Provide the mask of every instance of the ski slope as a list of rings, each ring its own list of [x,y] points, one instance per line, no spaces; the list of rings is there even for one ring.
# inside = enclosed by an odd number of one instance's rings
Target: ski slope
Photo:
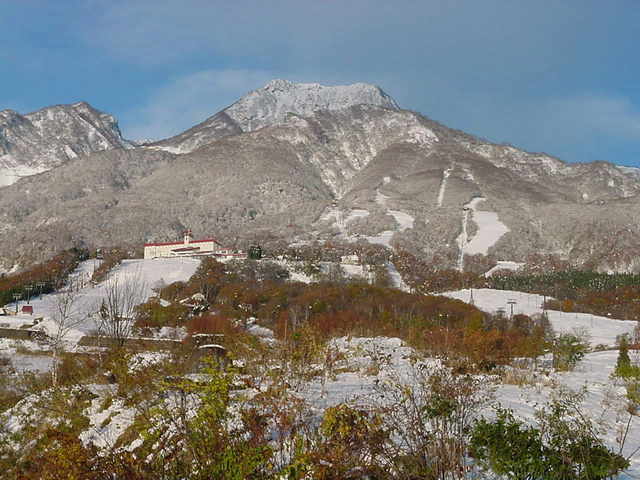
[[[615,345],[616,337],[623,334],[631,334],[638,322],[616,319],[584,313],[572,313],[553,310],[545,310],[553,328],[557,332],[568,333],[578,330],[583,330],[589,333],[591,346],[604,345],[610,346]],[[507,315],[511,313],[511,306],[507,302],[512,300],[516,302],[513,306],[513,313],[529,315],[541,314],[544,297],[540,295],[508,290],[480,289],[473,289],[473,302],[475,306],[484,311],[494,313],[503,308]],[[443,293],[442,295],[469,303],[471,299],[471,290],[466,289]]]
[[[487,199],[483,197],[476,197],[464,205],[463,211],[461,232],[456,241],[460,250],[458,265],[460,271],[464,270],[464,255],[474,255],[478,254],[487,255],[490,248],[496,244],[501,237],[510,230],[504,223],[500,221],[497,213],[490,211],[481,211],[477,210],[477,205]],[[467,223],[470,217],[477,226],[477,230],[473,237],[469,238],[467,228]]]
[[[96,328],[93,316],[98,310],[106,293],[110,280],[116,278],[120,284],[126,284],[132,282],[141,284],[143,301],[156,294],[153,289],[179,281],[186,281],[194,274],[200,263],[200,259],[188,258],[164,258],[160,259],[146,259],[125,260],[111,271],[104,281],[95,286],[88,282],[96,265],[94,260],[83,261],[70,277],[66,290],[72,288],[78,292],[74,303],[74,317],[83,320],[68,336],[70,341],[77,341],[80,337]],[[42,317],[45,319],[37,326],[47,332],[54,332],[56,327],[52,319],[55,314],[57,305],[64,292],[58,292],[31,299],[30,303],[33,307],[34,314],[0,317],[0,323],[9,327],[17,328],[33,323],[34,318]],[[11,303],[6,309],[14,310],[15,306]],[[21,302],[19,308],[26,302]]]

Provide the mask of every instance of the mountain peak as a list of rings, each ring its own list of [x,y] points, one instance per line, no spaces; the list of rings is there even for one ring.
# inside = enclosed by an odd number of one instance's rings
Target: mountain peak
[[[175,153],[187,153],[223,137],[252,131],[284,122],[290,113],[308,117],[318,111],[325,110],[332,111],[344,109],[357,105],[368,105],[395,110],[401,109],[393,98],[388,95],[380,88],[374,85],[363,83],[335,86],[327,86],[316,83],[297,83],[282,79],[273,79],[263,86],[246,94],[230,106],[190,129],[176,136],[152,144],[151,148],[163,149]]]
[[[294,83],[285,79],[274,79],[270,81],[263,87],[263,89],[268,90],[288,89],[295,85]]]
[[[224,111],[246,132],[284,121],[287,113],[295,113],[301,115],[309,115],[319,110],[337,110],[363,104],[393,109],[399,109],[398,104],[380,88],[374,85],[363,83],[357,83],[349,85],[327,86],[316,83],[296,83],[282,79],[273,79],[263,87],[248,93]]]
[[[84,101],[71,104],[62,104],[46,107],[23,115],[12,110],[0,110],[0,187],[13,183],[20,177],[30,175],[51,169],[81,155],[103,150],[118,148],[130,148],[131,144],[122,137],[116,120],[112,115],[99,111]]]

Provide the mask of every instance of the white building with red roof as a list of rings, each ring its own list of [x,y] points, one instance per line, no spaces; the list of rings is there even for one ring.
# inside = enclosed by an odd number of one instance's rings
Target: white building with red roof
[[[193,239],[191,230],[185,230],[182,242],[148,243],[144,244],[144,258],[147,259],[172,257],[215,256],[221,259],[242,258],[246,258],[246,253],[244,252],[224,247],[215,239],[211,238],[196,240]]]

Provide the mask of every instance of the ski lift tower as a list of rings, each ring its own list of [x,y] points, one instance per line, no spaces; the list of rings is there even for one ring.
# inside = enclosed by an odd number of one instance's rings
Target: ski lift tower
[[[512,319],[514,314],[514,305],[518,304],[517,303],[515,299],[509,299],[507,302],[508,305],[510,305],[510,319]]]
[[[27,293],[27,305],[30,304],[31,294],[31,293],[34,289],[34,286],[32,285],[28,285],[24,287]]]
[[[35,284],[38,289],[38,297],[40,298],[42,295],[42,290],[45,286],[46,285],[45,282],[41,281],[39,281]]]
[[[22,295],[19,293],[14,293],[13,296],[13,298],[15,302],[15,311],[16,315],[18,312],[18,307],[20,298],[21,300]]]

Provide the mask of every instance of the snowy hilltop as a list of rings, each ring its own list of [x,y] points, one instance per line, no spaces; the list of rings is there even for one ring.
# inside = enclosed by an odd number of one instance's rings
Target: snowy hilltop
[[[326,86],[316,83],[295,83],[280,79],[274,79],[262,88],[254,90],[229,107],[224,111],[245,131],[251,131],[281,122],[291,113],[307,116],[321,110],[338,110],[361,104],[371,105],[393,109],[399,108],[395,100],[382,91],[379,87],[364,83],[359,83],[343,86]]]
[[[122,138],[116,119],[112,115],[98,111],[84,101],[68,105],[56,105],[23,115],[11,110],[0,111],[0,186],[12,184],[21,177],[49,170],[79,156],[94,152],[119,148],[130,148],[131,144]]]
[[[364,83],[358,83],[350,85],[326,86],[316,83],[296,83],[281,79],[274,79],[261,88],[251,91],[227,108],[217,113],[200,124],[179,135],[156,143],[156,147],[176,153],[188,153],[212,141],[226,136],[249,132],[281,123],[291,114],[302,116],[308,116],[320,111],[336,111],[359,105],[368,105],[395,110],[399,110],[398,103],[377,86]]]

